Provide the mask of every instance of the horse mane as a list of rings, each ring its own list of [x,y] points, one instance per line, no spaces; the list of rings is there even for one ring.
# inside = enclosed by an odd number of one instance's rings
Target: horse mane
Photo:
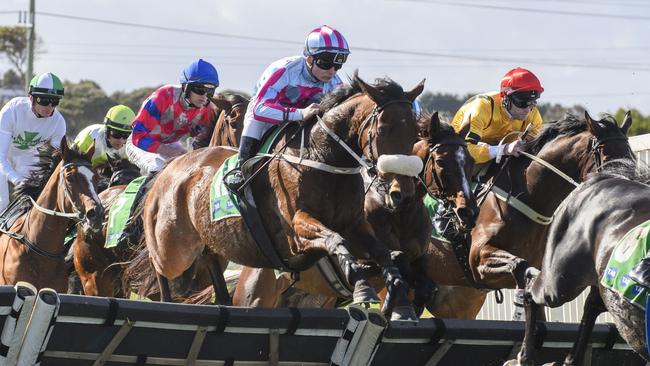
[[[595,184],[602,181],[613,178],[633,181],[645,184],[650,184],[650,166],[644,162],[639,164],[635,161],[630,159],[615,159],[604,164],[599,172],[594,172],[589,174],[577,190],[586,189]]]
[[[222,96],[229,102],[233,105],[241,103],[249,102],[249,98],[246,97],[242,95],[233,93],[222,93]]]
[[[361,86],[363,82],[358,75],[358,69],[349,79],[349,84],[346,84],[335,89],[323,97],[320,104],[320,108],[322,113],[326,112],[348,99],[354,95],[363,93],[363,90]],[[387,77],[383,78],[377,78],[372,85],[386,100],[391,100],[404,98],[404,90],[398,83]]]
[[[587,130],[588,126],[585,120],[577,117],[571,114],[567,113],[561,120],[546,123],[538,136],[529,143],[529,151],[533,154],[538,154],[546,144],[559,136],[565,135],[568,136],[572,136]],[[614,117],[608,114],[600,114],[600,122],[618,125]]]
[[[37,149],[39,162],[33,165],[36,168],[32,170],[30,175],[26,177],[23,181],[16,186],[14,193],[16,197],[28,196],[36,200],[40,194],[56,167],[62,159],[61,150],[54,147],[48,142],[47,142]]]
[[[39,161],[32,166],[36,167],[31,172],[23,181],[16,186],[14,193],[16,198],[24,196],[28,196],[36,200],[42,191],[54,171],[62,159],[62,149],[56,148],[47,141],[37,149]],[[68,150],[69,161],[80,160],[88,161],[85,155],[79,152],[76,145]]]
[[[440,129],[436,135],[437,136],[429,136],[429,125],[431,122],[431,116],[434,114],[424,111],[423,111],[420,116],[417,122],[420,139],[427,141],[430,145],[434,145],[439,142],[450,136],[459,136],[455,131],[450,123],[444,120],[440,120]]]

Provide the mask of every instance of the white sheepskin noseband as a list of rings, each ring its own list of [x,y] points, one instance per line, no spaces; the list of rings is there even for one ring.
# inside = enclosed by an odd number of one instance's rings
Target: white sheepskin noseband
[[[390,173],[414,177],[418,176],[423,168],[423,162],[418,156],[412,155],[402,155],[397,154],[393,155],[382,155],[378,158],[377,165],[377,169],[382,173]]]

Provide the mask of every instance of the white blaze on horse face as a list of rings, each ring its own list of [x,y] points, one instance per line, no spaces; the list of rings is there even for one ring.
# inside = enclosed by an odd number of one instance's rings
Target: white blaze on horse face
[[[86,178],[88,185],[88,192],[91,192],[93,196],[92,197],[96,204],[101,205],[101,202],[99,198],[93,185],[93,181],[94,173],[89,167],[85,166],[80,166],[78,169],[79,173],[80,173]]]
[[[459,165],[461,174],[462,185],[463,191],[466,197],[470,197],[471,188],[469,180],[464,169],[465,165],[466,153],[465,155],[464,150],[461,146],[456,150],[455,159]]]

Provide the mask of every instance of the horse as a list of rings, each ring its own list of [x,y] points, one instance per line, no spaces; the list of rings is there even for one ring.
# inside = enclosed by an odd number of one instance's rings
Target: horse
[[[0,250],[2,254],[0,284],[13,285],[20,280],[28,282],[39,288],[48,287],[64,292],[67,288],[67,270],[64,260],[66,250],[63,244],[69,221],[76,221],[78,232],[93,233],[100,229],[103,216],[103,209],[96,192],[98,176],[91,167],[91,158],[94,152],[94,145],[85,155],[69,148],[66,138],[62,138],[60,150],[55,150],[49,145],[44,145],[39,153],[40,162],[30,176],[16,187],[17,203],[31,202],[30,208],[15,221],[9,228],[3,227],[0,237]]]
[[[465,261],[450,261],[455,252],[452,248],[452,244],[432,238],[426,258],[430,270],[429,276],[437,285],[471,287],[476,291],[467,290],[467,301],[477,314],[488,290],[506,288],[524,289],[524,272],[528,265],[540,266],[549,223],[552,219],[554,211],[580,180],[584,179],[588,173],[599,169],[605,162],[619,158],[635,158],[625,136],[633,120],[628,112],[620,128],[612,116],[606,116],[599,120],[593,120],[586,111],[585,118],[581,119],[568,115],[556,122],[547,123],[538,136],[525,145],[525,155],[508,159],[508,163],[492,166],[486,175],[504,192],[497,197],[494,187],[484,196],[475,228],[463,243],[469,252],[469,259]],[[526,214],[508,204],[513,198],[529,208]],[[471,315],[467,308],[461,307],[458,312],[465,315]]]
[[[527,283],[525,292],[526,330],[521,350],[516,360],[508,361],[506,365],[533,365],[535,353],[535,325],[540,305],[557,307],[576,298],[585,288],[590,287],[590,292],[584,305],[584,313],[574,346],[564,361],[564,365],[582,365],[586,346],[598,315],[606,310],[611,314],[619,333],[632,349],[646,360],[650,361],[646,343],[644,310],[623,298],[618,292],[603,285],[600,280],[608,273],[608,262],[611,256],[624,257],[637,245],[637,235],[648,230],[636,227],[650,219],[650,189],[648,176],[640,180],[635,177],[634,164],[629,162],[606,167],[602,173],[596,173],[575,189],[558,210],[549,231],[544,258],[540,271],[533,267],[527,268]],[[618,249],[616,245],[623,237],[630,237],[632,242],[624,241]]]
[[[421,118],[422,139],[414,145],[413,154],[422,159],[424,169],[415,180],[417,187],[416,195],[409,203],[397,209],[387,206],[382,192],[383,184],[371,184],[365,197],[364,210],[375,233],[380,240],[387,243],[391,251],[400,253],[395,260],[406,281],[414,289],[416,314],[420,314],[425,304],[430,301],[434,284],[430,283],[426,262],[422,258],[427,251],[432,225],[422,199],[427,194],[450,202],[463,230],[471,230],[478,215],[478,207],[469,182],[474,163],[461,136],[457,134],[449,124],[441,123],[437,113]],[[300,281],[294,283],[285,275],[276,278],[270,269],[243,269],[233,296],[234,305],[272,307],[287,304],[294,306],[305,305],[334,307],[337,297],[343,297],[332,288],[317,268],[313,267],[302,274]],[[311,299],[304,296],[296,296],[296,289],[314,295]],[[290,301],[290,298],[298,299],[298,303]],[[286,291],[292,286],[292,291]],[[439,308],[444,306],[441,302]]]
[[[304,271],[326,254],[337,256],[351,284],[355,286],[355,302],[378,302],[376,294],[365,278],[356,257],[372,259],[382,268],[383,279],[395,295],[392,316],[398,319],[416,319],[408,299],[406,285],[391,260],[387,245],[378,241],[363,212],[364,188],[359,165],[368,165],[358,155],[363,156],[374,165],[383,156],[399,159],[399,155],[410,155],[417,136],[417,124],[411,108],[413,100],[423,91],[424,81],[408,92],[390,79],[379,79],[376,85],[367,84],[355,73],[349,87],[342,88],[324,98],[321,104],[323,115],[314,123],[288,125],[275,145],[278,150],[275,156],[259,168],[250,188],[274,248],[287,270]],[[273,267],[270,259],[263,255],[239,216],[211,223],[209,209],[209,185],[216,170],[232,151],[217,147],[196,150],[172,161],[155,179],[143,203],[143,220],[146,251],[141,251],[127,269],[129,281],[138,281],[151,273],[152,265],[164,300],[169,301],[168,279],[174,279],[190,267],[206,246],[215,254],[250,267]],[[397,207],[415,195],[415,185],[410,177],[380,173],[391,183],[387,193],[387,201]],[[222,274],[215,269],[215,283],[225,285]],[[295,164],[299,161],[310,161],[310,166]],[[217,298],[228,298],[219,294],[217,285]],[[304,139],[294,137],[304,133]],[[291,156],[300,158],[290,161]]]

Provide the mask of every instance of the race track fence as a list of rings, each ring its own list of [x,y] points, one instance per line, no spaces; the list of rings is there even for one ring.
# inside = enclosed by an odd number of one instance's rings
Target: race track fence
[[[258,309],[202,305],[168,304],[154,302],[60,294],[46,288],[36,292],[28,286],[0,286],[0,322],[2,328],[0,365],[189,365],[212,366],[243,365],[247,366],[268,365],[303,366],[330,365],[427,365],[499,365],[516,354],[523,336],[523,323],[506,321],[422,319],[417,323],[387,321],[379,311],[356,307],[345,309]],[[620,338],[612,325],[600,324],[595,327],[587,355],[590,365],[646,365]],[[562,359],[571,346],[577,330],[576,324],[546,323],[539,326],[540,362]]]

